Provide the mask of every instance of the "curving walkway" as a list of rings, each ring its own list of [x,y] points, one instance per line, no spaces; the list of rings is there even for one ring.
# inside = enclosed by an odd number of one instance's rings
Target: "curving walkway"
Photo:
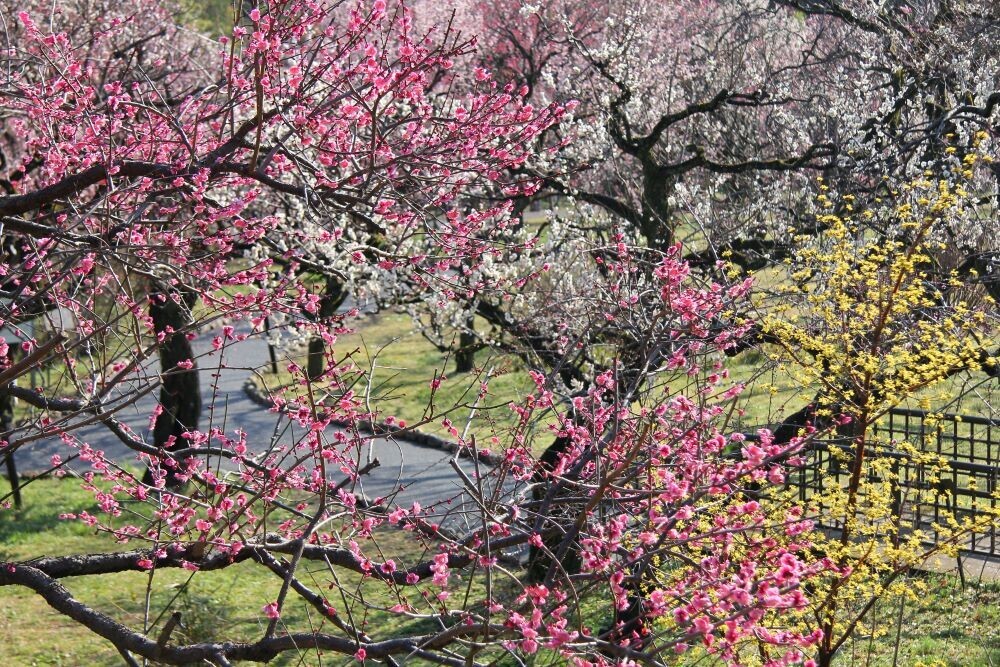
[[[267,344],[261,335],[253,335],[240,342],[230,342],[218,352],[212,347],[212,339],[222,333],[220,328],[202,333],[193,343],[200,374],[203,409],[200,430],[206,431],[216,426],[231,434],[238,429],[246,432],[250,451],[262,451],[274,438],[281,444],[291,444],[300,438],[303,430],[286,418],[259,405],[247,395],[244,385],[253,374],[270,367]],[[470,528],[479,523],[473,510],[476,506],[465,492],[462,480],[451,465],[452,453],[397,438],[369,436],[366,441],[381,465],[359,480],[355,490],[372,499],[392,496],[395,502],[406,508],[417,501],[425,508],[434,507],[443,524],[457,531]],[[18,468],[23,471],[47,470],[54,453],[65,458],[74,451],[53,437],[23,446],[17,453]],[[113,460],[125,464],[136,461],[136,455],[101,424],[83,426],[78,432],[81,439]],[[147,442],[152,441],[149,418],[157,403],[157,390],[117,413],[119,418]],[[463,458],[459,464],[471,480],[475,478],[476,463]],[[87,468],[84,462],[74,461],[68,465],[78,470]],[[504,488],[504,495],[514,494],[515,490],[509,486]],[[237,326],[237,332],[249,333],[249,327]],[[156,360],[147,368],[155,376]],[[211,461],[214,467],[222,462]]]

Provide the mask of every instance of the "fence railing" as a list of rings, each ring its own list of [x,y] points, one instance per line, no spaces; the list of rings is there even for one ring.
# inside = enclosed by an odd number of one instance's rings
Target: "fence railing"
[[[892,496],[891,516],[883,520],[885,529],[902,538],[916,530],[923,531],[927,543],[936,543],[942,537],[935,528],[947,525],[950,518],[958,520],[986,515],[998,509],[996,494],[1000,480],[1000,420],[949,414],[934,414],[933,420],[921,410],[895,409],[873,430],[881,444],[865,452],[871,460],[881,459]],[[788,484],[797,489],[800,501],[819,507],[820,526],[839,531],[842,527],[828,510],[829,491],[837,486],[846,487],[851,475],[854,448],[850,438],[833,438],[810,444],[804,455],[804,464],[789,475]],[[1000,558],[1000,542],[995,522],[989,528],[967,534],[958,546],[963,553]],[[907,441],[913,449],[935,455],[938,461],[931,463],[918,459],[898,445]],[[882,482],[877,473],[869,470],[868,482]]]

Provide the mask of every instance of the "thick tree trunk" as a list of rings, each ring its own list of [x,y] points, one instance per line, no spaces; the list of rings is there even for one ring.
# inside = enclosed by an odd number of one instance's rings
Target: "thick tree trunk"
[[[631,646],[646,645],[652,636],[646,622],[641,584],[635,582],[629,595],[628,606],[623,610],[615,609],[613,622],[610,628],[603,629],[601,634],[608,633],[609,641],[616,643],[626,642]],[[540,583],[547,579],[555,564],[551,555],[559,556],[567,535],[560,532],[542,538],[543,547],[530,546],[527,569],[527,577],[530,583]],[[551,481],[547,473],[554,468],[560,456],[570,444],[570,439],[561,437],[554,440],[539,459],[542,470],[534,475],[533,499],[535,503],[535,511],[539,510],[550,490]],[[575,540],[562,552],[556,576],[577,574],[581,571],[582,563],[578,544]],[[562,522],[549,520],[547,528],[560,522],[564,529],[570,530],[577,518],[570,511]],[[558,585],[558,578],[550,580]]]
[[[529,582],[536,583],[544,581],[555,564],[549,553],[557,555],[566,536],[558,534],[543,536],[544,548],[530,545],[527,569]],[[553,469],[561,454],[566,450],[570,443],[568,438],[559,437],[555,439],[539,459],[541,470],[534,475],[532,481],[535,485],[532,492],[536,512],[540,510],[541,506],[549,492],[551,483],[548,472]],[[580,573],[582,563],[578,546],[575,542],[565,552],[560,563],[561,569],[570,575]],[[549,510],[542,529],[550,528],[557,522]],[[568,529],[574,522],[576,517],[569,513],[562,525]]]
[[[665,251],[674,243],[674,235],[672,213],[668,198],[673,192],[675,185],[674,179],[662,173],[660,168],[655,163],[651,162],[643,165],[642,222],[640,230],[650,250]]]
[[[267,338],[267,345],[269,358],[271,369],[271,373],[276,376],[279,372],[277,362],[275,347],[272,342],[271,337],[271,326],[269,317],[264,317],[265,330],[265,334]]]
[[[201,400],[197,365],[189,369],[179,369],[177,363],[188,360],[194,361],[193,349],[183,330],[190,320],[190,310],[198,299],[194,291],[185,291],[179,303],[173,300],[170,292],[157,292],[150,296],[149,313],[153,320],[155,332],[167,334],[159,351],[162,382],[159,400],[163,410],[154,423],[154,445],[168,452],[186,447],[187,443],[182,434],[197,428],[201,410]],[[167,467],[166,488],[179,488],[184,482],[178,478],[178,472],[168,461],[163,464]],[[148,469],[143,480],[147,485],[153,482],[152,473]]]
[[[455,353],[456,373],[469,373],[473,371],[475,367],[475,355],[477,347],[477,338],[474,330],[475,324],[475,320],[474,316],[470,316],[466,322],[466,329],[462,330],[459,336],[459,346]]]
[[[632,648],[640,650],[648,646],[653,636],[647,621],[644,597],[641,592],[641,586],[640,582],[633,582],[628,597],[628,606],[623,610],[615,608],[614,617],[614,624],[608,637],[608,641],[617,644],[625,643]],[[609,653],[607,657],[615,657]]]
[[[347,294],[342,283],[334,278],[327,278],[325,289],[319,303],[319,309],[315,316],[315,320],[321,322],[335,315],[337,311],[346,299]],[[325,357],[326,347],[325,340],[321,336],[313,335],[308,342],[306,374],[309,380],[315,381],[322,377],[326,369],[326,361]]]
[[[309,380],[315,381],[322,377],[325,371],[326,366],[325,361],[325,343],[321,336],[313,336],[308,340],[307,355],[307,376]]]

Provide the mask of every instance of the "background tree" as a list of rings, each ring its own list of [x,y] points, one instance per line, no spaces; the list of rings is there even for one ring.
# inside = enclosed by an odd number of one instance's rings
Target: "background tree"
[[[853,207],[874,206],[892,184],[909,182],[928,169],[951,180],[996,148],[976,133],[995,134],[997,118],[996,15],[991,3],[910,3],[901,7],[877,2],[691,2],[664,6],[638,2],[590,3],[566,1],[539,5],[516,1],[501,5],[461,2],[417,8],[436,20],[454,11],[454,24],[490,45],[476,64],[515,77],[535,101],[571,98],[579,102],[572,119],[540,138],[555,145],[563,135],[575,136],[568,149],[538,155],[521,170],[541,177],[544,186],[531,196],[553,207],[550,223],[537,230],[546,243],[531,250],[531,260],[549,264],[568,288],[570,272],[581,293],[559,292],[560,300],[582,298],[602,274],[597,255],[570,264],[559,257],[581,239],[601,247],[617,240],[661,250],[680,239],[692,264],[725,282],[722,268],[736,266],[747,272],[767,270],[793,252],[792,235],[824,232],[814,201],[817,175],[831,192],[851,195]],[[554,343],[552,324],[544,321],[552,305],[540,294],[532,306],[518,308],[513,301],[480,299],[476,310],[492,326],[480,335],[483,342],[540,358]],[[969,282],[983,281],[993,261],[994,219],[987,216],[963,227],[947,222],[936,232],[951,245],[949,263]],[[984,206],[992,206],[998,190],[994,170],[974,171],[974,190]],[[562,359],[559,375],[581,382],[601,368],[581,356],[572,372]],[[778,433],[786,441],[807,419],[796,412]],[[872,232],[893,239],[899,227],[874,227],[883,220],[872,220]]]

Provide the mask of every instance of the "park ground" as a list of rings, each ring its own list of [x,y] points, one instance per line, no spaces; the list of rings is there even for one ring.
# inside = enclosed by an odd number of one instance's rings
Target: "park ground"
[[[882,629],[880,636],[857,634],[838,661],[845,666],[923,665],[927,667],[986,667],[1000,663],[1000,583],[971,576],[963,589],[956,576],[938,573],[919,577],[925,592],[916,601],[875,608],[874,625]],[[532,389],[525,371],[515,360],[484,351],[476,361],[482,370],[492,370],[491,392],[495,398],[473,409],[467,398],[474,376],[455,374],[440,352],[418,334],[407,315],[387,313],[360,321],[356,333],[338,342],[339,349],[352,352],[355,362],[374,372],[379,404],[384,411],[412,423],[420,422],[432,395],[426,378],[443,373],[447,376],[435,396],[440,405],[470,404],[450,417],[461,429],[470,416],[477,426],[500,430],[512,422],[502,403]],[[182,610],[184,640],[193,641],[258,635],[266,623],[260,608],[275,597],[281,582],[252,564],[246,563],[218,572],[192,573],[182,570],[156,572],[160,579],[151,600],[152,617],[143,618],[150,581],[145,573],[133,573],[69,579],[63,583],[83,601],[108,612],[127,624],[150,627],[154,634],[164,621],[155,615],[166,608]],[[121,659],[109,643],[51,610],[37,594],[14,587],[0,588],[0,645],[6,665],[119,665]],[[107,550],[107,540],[79,522],[59,518],[61,513],[97,510],[91,495],[79,488],[78,479],[43,478],[25,488],[25,509],[0,513],[0,561],[17,560],[41,553],[55,555]],[[753,384],[746,394],[744,424],[761,424],[778,409],[796,410],[794,387],[777,373]],[[415,562],[427,558],[427,546],[394,528],[379,536],[387,551],[409,554]],[[388,623],[420,624],[344,601],[384,636]],[[274,665],[345,664],[345,659],[307,653],[281,656]],[[290,608],[282,621],[289,628],[315,628],[315,613],[306,608]],[[748,381],[761,359],[749,359],[733,368],[734,378]],[[273,388],[287,382],[286,372],[261,376],[259,389]],[[446,435],[443,424],[431,420],[423,430]],[[540,654],[536,664],[557,664],[551,655]],[[322,587],[325,571],[314,571],[316,588]],[[361,589],[365,583],[356,577],[347,588]],[[705,664],[693,657],[682,664]]]
[[[927,591],[918,601],[905,604],[901,623],[898,605],[876,608],[876,625],[885,628],[884,636],[857,635],[838,662],[844,666],[988,667],[1000,663],[1000,582],[971,579],[963,590],[955,576],[939,574],[920,577]],[[184,638],[194,642],[234,636],[248,638],[261,631],[266,623],[260,608],[275,596],[281,582],[253,564],[245,563],[220,571],[193,574],[183,570],[164,570],[155,575],[161,579],[150,607],[154,614],[168,606],[182,611]],[[0,588],[0,639],[5,667],[121,665],[121,658],[109,643],[49,608],[37,594],[14,587]],[[25,489],[25,510],[0,513],[0,561],[19,559],[40,553],[55,555],[106,550],[108,541],[79,522],[62,520],[58,516],[67,511],[97,510],[92,498],[72,479],[44,479]],[[108,612],[123,622],[141,626],[149,576],[135,572],[97,577],[70,578],[62,582],[83,601]],[[426,555],[406,532],[389,530],[380,535],[380,543],[389,551],[409,550],[415,561]],[[277,665],[337,665],[351,662],[341,657],[288,654],[275,659]],[[307,627],[316,621],[314,612],[302,606],[290,608],[283,621],[289,627]],[[397,617],[370,611],[366,621],[386,633],[386,623],[400,623]],[[539,656],[538,664],[556,664],[550,656]],[[163,624],[154,617],[148,623],[154,630]],[[346,588],[364,585],[355,576]],[[314,571],[317,582],[323,581],[324,571]],[[409,621],[412,632],[420,621]]]

